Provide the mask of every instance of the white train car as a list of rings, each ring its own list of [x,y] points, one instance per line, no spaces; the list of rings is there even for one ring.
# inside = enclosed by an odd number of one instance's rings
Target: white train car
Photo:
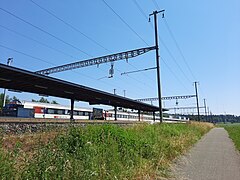
[[[153,123],[154,121],[153,115],[151,114],[140,114],[140,118],[139,120],[139,116],[137,112],[123,111],[117,111],[117,120],[136,121],[144,121]],[[163,122],[168,123],[185,123],[189,121],[190,120],[185,117],[179,116],[178,117],[174,117],[170,115],[167,117],[163,117]],[[113,110],[109,110],[104,113],[105,120],[115,120],[115,111]],[[155,117],[155,121],[158,122],[160,121],[159,115],[156,115]]]
[[[43,103],[39,102],[21,101],[23,102],[18,101],[20,102],[13,102],[7,105],[8,109],[8,111],[16,111],[16,113],[11,113],[18,117],[17,112],[20,108],[27,110],[27,109],[31,111],[33,115],[33,116],[30,117],[39,118],[66,119],[70,119],[70,106],[65,106],[57,104]],[[139,119],[139,115],[137,111],[124,110],[122,109],[117,111],[117,115],[116,116],[117,120],[124,121],[143,121],[147,122],[152,123],[154,122],[154,118],[152,114],[145,113],[141,113]],[[96,109],[74,107],[73,118],[77,120],[86,120],[93,119],[97,119],[94,115],[94,109]],[[164,119],[163,117],[163,122],[170,123],[185,123],[189,121],[190,120],[185,118],[187,117],[178,116],[176,117],[172,115],[165,115]],[[100,114],[101,118],[99,119],[104,119],[108,121],[111,121],[115,120],[115,112],[113,109],[109,110],[105,110],[99,109]],[[157,113],[155,117],[155,122],[159,122],[160,120],[159,116]]]
[[[34,117],[37,118],[55,118],[66,119],[70,119],[70,106],[65,106],[57,104],[42,103],[38,102],[22,101],[22,104],[24,108],[30,109],[34,109]],[[92,109],[82,108],[74,107],[74,119],[76,119],[87,120],[91,118],[92,113]]]

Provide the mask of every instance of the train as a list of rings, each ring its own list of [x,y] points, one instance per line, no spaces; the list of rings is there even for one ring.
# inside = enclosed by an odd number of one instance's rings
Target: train
[[[70,106],[66,106],[57,104],[43,103],[39,102],[21,101],[12,101],[6,105],[3,109],[3,116],[8,116],[26,118],[36,118],[57,119],[70,119]],[[115,111],[112,109],[105,110],[98,108],[90,108],[74,107],[73,118],[77,120],[97,120],[95,119],[102,120],[111,121],[115,120]],[[152,123],[154,122],[154,118],[152,113],[142,112],[139,117],[138,112],[130,109],[118,108],[116,116],[117,120],[124,121],[144,121]],[[171,123],[176,122],[181,122],[185,123],[190,120],[186,118],[181,116],[174,117],[173,115],[164,114],[163,122]],[[155,120],[156,122],[160,121],[159,114],[155,114]]]

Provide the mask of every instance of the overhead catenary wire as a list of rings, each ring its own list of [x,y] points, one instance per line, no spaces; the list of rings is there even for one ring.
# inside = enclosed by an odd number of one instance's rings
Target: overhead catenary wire
[[[122,18],[109,4],[104,0],[102,0],[105,5],[121,20],[136,36],[141,40],[144,44],[149,46],[149,45],[136,31]],[[128,63],[128,64],[137,70],[138,68],[130,63]],[[151,78],[150,78],[146,75],[143,75],[146,77],[151,80],[153,79]]]
[[[29,25],[35,28],[36,29],[37,29],[45,33],[46,34],[47,34],[64,43],[65,44],[66,44],[74,48],[75,49],[79,50],[79,51],[83,52],[83,51],[73,45],[72,45],[69,43],[65,41],[50,33],[39,27],[38,27],[31,23],[21,18],[6,10],[2,8],[0,8],[0,10],[1,10],[10,15],[16,18]],[[91,55],[87,53],[83,53],[89,56],[91,56]]]
[[[72,29],[76,31],[82,35],[84,36],[91,41],[104,49],[109,52],[113,52],[111,51],[99,43],[97,42],[93,39],[82,32],[77,28],[71,24],[67,22],[61,18],[59,17],[55,14],[42,6],[39,5],[39,4],[32,0],[29,0],[41,9],[49,14],[63,23]],[[110,6],[108,6],[115,13],[134,33],[144,41],[144,43],[148,45],[139,35],[135,30],[134,32],[134,29],[130,27],[131,26],[127,24],[126,21],[123,20]],[[127,63],[131,66],[137,69],[135,66],[130,63]],[[122,72],[120,70],[116,69],[118,72]],[[107,3],[106,5],[108,5]],[[130,77],[129,75],[128,77]]]
[[[167,68],[172,74],[176,79],[177,81],[178,79],[178,81],[185,89],[185,90],[189,91],[185,85],[184,84],[179,78],[168,65],[165,60],[161,57],[161,59]]]
[[[14,18],[18,19],[26,24],[27,24],[36,29],[48,35],[61,42],[77,50],[90,57],[92,57],[91,55],[75,46],[71,44],[56,36],[37,26],[29,22],[14,14],[0,7],[0,10],[12,16],[12,17],[16,17]]]
[[[153,3],[157,9],[161,9],[160,8],[157,2],[155,1],[157,0],[152,0]]]
[[[134,4],[136,5],[138,9],[145,18],[148,19],[148,17],[143,10],[137,1],[138,0],[133,0]]]
[[[196,79],[196,78],[190,67],[187,62],[185,57],[176,39],[171,29],[170,30],[170,26],[169,26],[167,21],[165,17],[164,19],[164,22],[170,35],[174,42],[178,50],[179,51],[182,58],[184,62],[187,67],[187,68],[191,74],[191,76],[194,78],[192,79]],[[160,8],[156,0],[152,0],[153,3],[157,9],[161,9]],[[160,39],[160,41],[163,41],[161,42],[165,47],[165,42],[164,44],[163,40]],[[184,76],[186,77],[185,74]],[[192,82],[191,79],[190,81]],[[172,56],[171,54],[170,56]],[[188,77],[187,79],[189,79]]]
[[[167,52],[170,56],[173,61],[174,61],[178,68],[184,76],[186,79],[187,80],[191,83],[193,82],[188,78],[188,77],[184,71],[182,70],[181,66],[180,66],[175,58],[165,43],[159,35],[159,39],[164,48],[165,48]],[[148,17],[146,16],[143,10],[136,0],[132,0],[136,3],[135,4],[141,13],[142,12],[143,12],[142,14],[145,18],[146,19],[148,20]],[[153,28],[153,26],[154,25],[150,24],[151,28]],[[175,74],[173,71],[170,71],[174,74]],[[155,2],[154,0],[153,2]],[[158,6],[157,8],[159,8]],[[177,75],[173,75],[175,76]]]
[[[54,50],[61,53],[66,55],[74,59],[76,58],[72,56],[67,54],[62,51],[55,49],[57,48],[52,48],[52,47],[46,44],[34,39],[23,34],[19,33],[4,26],[0,25],[0,27],[18,35],[25,38],[35,42],[46,47]],[[40,58],[36,57],[33,56],[28,54],[21,51],[16,50],[5,46],[4,45],[0,45],[1,47],[18,53],[31,58],[41,61],[48,64],[56,66],[57,65],[50,62]],[[86,77],[94,80],[96,79],[94,79],[89,76],[84,75]],[[127,77],[133,79],[139,83],[140,82],[133,78],[132,78],[129,76]],[[82,75],[84,74],[81,73],[77,73]],[[99,80],[103,79],[101,78],[99,79],[97,80]],[[102,71],[104,70],[99,69]],[[75,71],[72,72],[76,73]],[[142,84],[141,81],[140,83]]]
[[[43,46],[55,51],[69,57],[73,59],[77,59],[77,57],[75,57],[58,49],[56,49],[56,48],[49,45],[45,43],[41,42],[40,41],[28,36],[18,32],[2,25],[0,25],[0,27],[19,36],[32,41]]]
[[[120,19],[134,34],[146,45],[149,46],[149,45],[136,31],[122,18],[109,4],[104,0],[102,0],[105,5]]]
[[[64,52],[48,45],[32,38],[16,31],[8,28],[4,26],[0,25],[0,27],[15,34],[17,34],[17,35],[29,40],[34,41],[36,43],[48,48],[60,53],[65,55],[71,58],[77,60],[75,59],[79,59],[78,58]],[[16,50],[15,50],[11,49],[16,52],[16,51],[22,54],[24,54],[30,57],[32,57],[34,56],[28,55],[25,53],[20,52]],[[105,71],[98,67],[101,71],[105,72]]]
[[[150,67],[152,68],[147,68],[139,70],[126,72],[121,73],[121,75],[124,75],[134,73],[145,71],[156,69],[156,67]]]
[[[187,67],[193,78],[193,79],[197,79],[196,78],[193,72],[188,64],[186,59],[177,41],[171,29],[170,28],[170,27],[166,19],[164,19],[164,22],[166,26],[168,31],[169,31],[169,33],[171,36],[177,48],[180,53],[181,56],[184,61],[184,62]]]
[[[1,47],[8,50],[18,53],[27,57],[31,57],[29,58],[35,59],[42,62],[52,65],[56,66],[56,64],[52,63],[41,58],[36,57],[21,51],[5,46],[1,44],[0,43],[0,47]],[[99,79],[95,79],[90,76],[84,74],[74,70],[71,71],[76,74],[80,74],[80,75],[92,80],[97,81],[103,84],[108,85],[108,86],[113,87],[113,86],[123,90],[122,87],[115,85],[117,84],[112,84],[108,82],[109,83],[102,81],[97,80]],[[137,92],[138,91],[134,91],[135,95]],[[141,94],[139,93],[138,93],[139,95]]]
[[[45,8],[34,1],[32,0],[28,0],[30,1],[44,11],[60,21],[75,31],[79,33],[95,44],[107,51],[111,53],[112,53],[112,51],[105,47],[101,44],[84,33],[74,26],[68,22],[59,17],[51,11]],[[138,69],[135,66],[130,63],[128,63],[128,64],[136,69]],[[135,34],[138,36],[143,40],[134,30],[135,29],[131,29],[135,32]],[[123,20],[126,25],[127,23],[119,16],[121,20]],[[117,71],[120,72],[121,72],[121,71],[116,68]],[[147,44],[146,41],[145,44]],[[112,10],[115,12],[113,9]],[[129,27],[131,28],[130,25]],[[151,77],[150,79],[152,80]],[[102,79],[101,77],[100,79]]]
[[[48,64],[56,66],[56,64],[52,63],[41,58],[36,57],[28,54],[24,52],[11,48],[0,44],[0,48],[1,47],[8,50],[24,55],[24,56],[29,57]],[[89,79],[94,80],[99,82],[99,79],[95,79],[90,76],[84,74],[74,70],[71,71],[74,73],[79,74]],[[106,82],[100,81],[101,83],[106,84],[109,86],[113,87],[113,86],[118,88],[121,89],[123,88],[119,86],[118,86],[115,84],[108,83]],[[145,84],[145,86],[149,88],[152,89],[148,86],[146,86],[146,84],[142,82],[137,79],[130,76],[127,77],[130,78],[141,84]],[[143,88],[139,87],[141,89],[144,91],[146,91]],[[134,94],[136,94],[136,91],[134,91]],[[139,93],[138,93],[139,95],[141,94]]]
[[[111,52],[111,51],[95,40],[81,31],[79,29],[68,22],[64,20],[51,11],[45,8],[34,1],[32,0],[28,0],[30,1],[41,9],[49,14],[63,23],[67,26],[71,28],[73,30],[79,33],[83,36],[89,40],[93,43],[100,47],[108,52],[112,53]]]
[[[23,55],[29,57],[33,59],[39,60],[40,61],[51,65],[55,65],[55,64],[40,58],[30,55],[21,51],[16,50],[12,48],[5,46],[1,44],[0,43],[0,47],[2,47],[2,48],[10,50]]]

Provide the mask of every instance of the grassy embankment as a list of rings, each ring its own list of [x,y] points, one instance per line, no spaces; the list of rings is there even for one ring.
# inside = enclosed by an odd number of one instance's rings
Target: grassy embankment
[[[190,124],[159,124],[151,125],[145,124],[128,127],[121,127],[112,125],[92,126],[88,126],[84,128],[72,128],[67,132],[62,132],[58,135],[52,135],[52,140],[47,139],[45,143],[45,138],[41,137],[36,140],[35,136],[24,138],[21,141],[14,139],[14,148],[8,148],[6,141],[11,144],[7,138],[2,139],[2,148],[0,148],[0,179],[10,179],[13,177],[17,179],[110,179],[155,179],[161,177],[167,177],[169,166],[173,159],[188,149],[193,144],[200,139],[202,135],[209,131],[212,125],[201,123],[194,123]],[[52,134],[46,134],[47,138]],[[29,146],[32,148],[25,148]]]
[[[233,141],[237,149],[240,151],[240,124],[235,125],[233,124],[229,125],[223,125],[223,126],[228,132],[229,136]]]

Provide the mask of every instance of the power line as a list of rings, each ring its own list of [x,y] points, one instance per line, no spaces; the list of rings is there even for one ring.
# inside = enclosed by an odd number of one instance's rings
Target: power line
[[[169,27],[168,23],[166,19],[164,19],[165,24],[174,42],[181,55],[183,60],[184,60],[184,64],[185,63],[193,78],[196,79],[193,72],[192,71],[186,60],[186,59],[177,41],[171,29],[170,30],[170,25]]]
[[[179,82],[185,89],[185,90],[189,91],[188,90],[184,84],[172,70],[168,65],[165,60],[161,57],[161,59],[168,69],[172,74]]]
[[[72,29],[78,32],[82,35],[84,36],[91,41],[104,49],[109,52],[113,52],[111,51],[105,47],[103,46],[99,43],[95,41],[95,40],[83,33],[78,29],[69,23],[60,18],[52,12],[41,6],[32,0],[29,0],[41,9],[54,17],[65,24],[66,25]],[[130,63],[128,63],[128,64],[136,69],[138,69],[135,66]],[[116,70],[120,72],[117,68]],[[150,78],[149,78],[149,79],[153,80]]]
[[[185,57],[178,43],[177,42],[175,37],[171,29],[170,30],[170,26],[169,26],[167,21],[164,17],[164,22],[166,26],[168,31],[169,31],[169,33],[171,36],[175,44],[181,55],[182,59],[183,59],[185,64],[187,67],[193,78],[193,79],[197,79],[196,78],[194,75],[194,74],[191,69],[187,62]],[[157,2],[155,1],[157,0],[152,0],[152,1],[156,8],[160,9],[160,8]]]
[[[7,30],[16,34],[25,38],[33,41],[37,43],[47,47],[56,51],[61,52],[61,53],[69,56],[75,59],[74,57],[63,52],[54,48],[34,39],[22,34],[8,28],[4,26],[0,25],[0,27],[1,27]],[[10,48],[3,45],[0,45],[1,47],[18,53],[31,58],[38,60],[51,65],[55,65],[56,67],[56,64],[50,63],[50,62],[37,57],[35,57],[26,53]],[[91,76],[84,75],[81,73],[77,73],[79,74],[80,74],[84,76],[93,80],[96,80],[90,77]],[[127,77],[130,78],[138,82],[139,83],[143,84],[142,82],[138,81],[139,80],[133,78],[129,76]],[[78,72],[73,71],[71,72],[76,73]],[[104,72],[106,72],[101,69],[100,70]],[[99,80],[101,79],[96,79]],[[120,70],[119,72],[121,72]],[[104,83],[106,83],[105,81]]]
[[[184,76],[190,83],[192,82],[187,76],[184,72],[181,67],[178,63],[169,49],[166,45],[164,41],[162,40],[160,36],[159,35],[159,39],[161,43],[162,43],[164,48],[166,49],[168,53],[175,63],[180,70],[181,72]],[[135,4],[139,10],[145,18],[145,19],[149,19],[148,18],[145,14],[143,10],[136,0],[132,0],[136,3]],[[174,75],[176,77],[177,77],[173,71],[171,69],[171,71]],[[151,28],[153,28],[152,24],[150,24],[151,26]],[[155,2],[154,4],[157,4],[154,0],[153,2]],[[159,8],[159,7],[160,6],[156,7]],[[172,68],[168,67],[170,69]],[[165,63],[166,65],[166,62]]]
[[[146,15],[141,7],[136,0],[133,0],[134,3],[137,7],[143,16],[147,19],[148,19],[147,15]]]
[[[52,63],[37,57],[35,57],[26,53],[16,50],[6,46],[0,44],[0,47],[13,51],[23,55],[31,58],[34,59],[38,60],[51,65],[56,65]]]
[[[4,29],[13,33],[17,34],[17,35],[32,41],[36,42],[36,43],[46,47],[60,53],[72,58],[73,59],[77,59],[77,57],[73,57],[73,56],[62,51],[48,45],[32,38],[30,37],[25,35],[13,30],[1,25],[0,26],[0,27]],[[25,53],[20,52],[16,50],[10,49],[11,50],[12,50],[19,53],[26,55],[29,57],[30,57],[34,58],[32,57],[34,56],[28,55]],[[106,72],[100,68],[99,68],[102,72]]]
[[[52,37],[65,44],[77,50],[90,57],[92,57],[92,56],[84,51],[73,45],[69,43],[54,35],[35,25],[23,19],[16,15],[15,15],[12,13],[0,7],[0,11],[1,10],[6,13],[25,23],[46,34]]]
[[[122,18],[119,14],[118,15],[116,11],[114,11],[114,9],[108,4],[107,3],[105,0],[102,0],[109,9],[117,16],[118,16],[118,17],[131,31],[135,34],[136,34],[137,37],[142,40],[145,44],[149,46],[149,45],[135,30]],[[138,70],[138,68],[130,63],[127,63],[135,69]],[[141,9],[141,8],[136,1],[137,0],[134,0],[135,4],[138,5],[139,8]],[[145,77],[148,77],[146,78],[153,80],[147,76],[147,75],[143,73]],[[147,19],[147,17],[144,13],[144,12],[140,10],[146,17]]]
[[[45,8],[44,7],[39,5],[39,4],[32,0],[30,0],[30,1],[41,9],[49,14],[63,23],[67,26],[74,30],[75,31],[79,33],[89,40],[103,49],[111,53],[111,51],[92,38],[87,35],[79,30],[79,29],[67,22],[61,18],[59,17],[55,14],[49,10]]]
[[[21,54],[27,57],[29,57],[33,59],[35,59],[42,62],[52,65],[56,66],[56,64],[50,62],[40,58],[33,56],[21,51],[5,46],[1,44],[0,43],[0,47],[4,48],[5,49],[10,50],[17,53]],[[98,81],[98,80],[91,77],[87,75],[85,75],[76,71],[73,70],[72,72],[78,74],[79,74],[87,78],[92,80],[100,82]],[[101,81],[99,81],[102,83],[112,87],[112,86],[117,87],[120,89],[121,89],[121,87],[114,84],[113,86],[113,84]],[[136,93],[136,92],[137,91],[133,92]]]
[[[160,8],[158,4],[155,0],[152,0],[153,3],[157,9],[161,9]]]
[[[135,31],[122,17],[108,4],[105,0],[104,0],[102,0],[107,7],[122,21],[132,32],[148,46],[150,45]]]
[[[187,80],[191,83],[192,82],[188,77],[181,67],[178,63],[177,61],[169,49],[161,38],[159,36],[159,39],[163,46],[165,48],[172,59],[178,67],[179,69]]]
[[[35,42],[43,46],[55,51],[64,55],[70,57],[74,59],[76,59],[76,57],[74,57],[71,55],[64,52],[53,47],[39,41],[23,34],[9,28],[4,26],[0,25],[0,27],[8,31],[18,35],[19,36],[20,36],[24,38]]]
[[[89,56],[92,57],[91,55],[85,52],[71,44],[63,40],[52,34],[37,26],[36,26],[33,24],[21,18],[6,10],[2,8],[0,8],[0,10],[1,10],[10,15],[16,18],[17,19],[18,19],[25,23],[46,34],[47,34],[52,37],[60,41],[65,44],[70,46],[75,49],[76,49]],[[125,22],[126,26],[127,24],[129,28],[133,30],[133,32],[144,41],[129,25],[119,16],[121,20],[122,19]],[[23,53],[19,52],[22,54],[26,54],[27,53]],[[111,8],[110,6],[107,7]],[[147,44],[146,41],[145,44]],[[30,54],[29,58],[31,56]],[[112,10],[114,11],[113,8]],[[15,52],[17,52],[16,50]],[[38,59],[40,59],[39,57]]]
[[[122,18],[109,4],[104,0],[102,0],[107,7],[123,22],[133,33],[147,45],[149,46],[149,45],[136,31]],[[129,65],[133,67],[137,70],[138,68],[133,65],[130,63],[128,63]],[[144,74],[145,78],[146,76],[147,78],[153,80],[147,76],[143,73],[141,74]],[[137,3],[135,0],[135,4],[137,5]],[[144,15],[143,11],[142,12]]]
[[[82,35],[97,45],[105,50],[109,52],[113,52],[111,51],[105,47],[103,46],[99,43],[79,30],[79,29],[75,27],[61,18],[60,18],[55,14],[52,12],[41,6],[34,1],[32,0],[30,0],[30,1],[41,9],[49,14],[63,23],[69,27]],[[129,66],[130,64],[133,68],[134,67],[133,65],[129,63]],[[120,72],[120,70],[116,69],[116,70]],[[135,68],[137,69],[136,66]]]
[[[139,70],[134,71],[126,72],[121,73],[121,75],[126,75],[127,74],[140,72],[145,71],[156,69],[156,67],[150,67],[152,68],[147,68]]]

